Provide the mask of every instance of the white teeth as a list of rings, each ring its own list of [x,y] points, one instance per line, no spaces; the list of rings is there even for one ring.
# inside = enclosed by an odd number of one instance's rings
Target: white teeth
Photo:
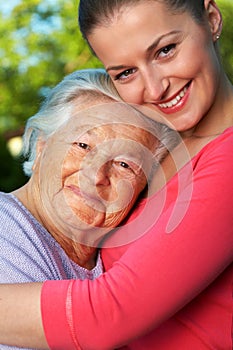
[[[184,92],[183,90],[180,94],[180,97],[183,97],[184,96]]]
[[[182,98],[183,98],[187,90],[187,87],[185,87],[174,99],[166,103],[159,104],[159,107],[164,108],[169,108],[176,105],[181,99]]]

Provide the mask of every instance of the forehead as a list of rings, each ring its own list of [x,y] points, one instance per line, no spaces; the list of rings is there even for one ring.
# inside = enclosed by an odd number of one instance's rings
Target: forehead
[[[71,117],[57,132],[57,134],[65,135],[66,134],[72,135],[82,134],[87,132],[91,135],[101,135],[101,131],[112,136],[116,135],[116,136],[124,134],[126,138],[128,133],[131,137],[140,138],[143,133],[143,135],[152,131],[153,132],[152,122],[145,117],[138,111],[129,105],[119,102],[113,102],[109,103],[99,104],[85,108],[76,107]]]
[[[119,22],[126,24],[130,27],[132,25],[136,25],[140,24],[144,16],[149,19],[153,18],[158,20],[160,22],[154,22],[154,24],[158,29],[163,24],[169,25],[171,21],[176,20],[176,15],[183,15],[191,17],[191,13],[188,9],[189,5],[183,5],[175,4],[180,1],[171,1],[157,0],[138,0],[140,1],[129,2],[123,3],[115,8],[107,14],[103,13],[103,20],[99,22],[99,24],[92,28],[107,27],[117,25],[119,24]],[[166,18],[170,20],[166,22]],[[201,5],[197,5],[198,8]]]
[[[136,153],[139,147],[143,147],[154,153],[159,140],[154,136],[152,122],[147,119],[140,113],[125,103],[109,103],[107,104],[101,104],[90,107],[86,109],[78,109],[72,116],[65,125],[64,125],[56,132],[55,132],[50,140],[54,145],[58,143],[66,147],[75,142],[81,142],[86,143],[93,147],[97,146],[106,147],[106,141],[113,140],[115,141],[107,144],[111,147],[118,148],[122,151],[126,151],[134,148]]]
[[[150,132],[144,128],[133,125],[120,123],[112,123],[110,124],[106,124],[95,127],[91,127],[80,135],[82,139],[88,142],[99,144],[103,141],[114,139],[121,140],[129,140],[133,141],[138,142],[148,148],[152,149],[154,145],[157,140],[155,136]],[[79,129],[77,133],[79,135]]]
[[[130,52],[134,55],[137,50],[138,44],[142,45],[145,50],[151,45],[151,40],[154,40],[162,35],[175,31],[179,31],[183,28],[189,28],[192,22],[191,17],[188,12],[176,12],[169,10],[163,1],[141,1],[137,4],[128,4],[123,6],[120,11],[113,16],[111,21],[109,21],[104,25],[100,25],[94,28],[92,32],[88,37],[90,43],[97,56],[102,60],[105,65],[109,62],[115,63],[114,58],[128,59]],[[132,46],[136,50],[132,53]],[[143,30],[139,30],[138,28],[143,28]],[[108,45],[108,51],[106,48]]]

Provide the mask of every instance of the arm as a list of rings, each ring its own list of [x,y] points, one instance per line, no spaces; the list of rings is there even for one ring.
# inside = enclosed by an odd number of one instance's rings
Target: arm
[[[7,285],[1,284],[0,289],[0,343],[3,344],[9,341],[12,345],[28,347],[36,347],[42,349],[49,349],[45,338],[41,319],[40,304],[40,298],[42,283],[34,283],[30,284],[18,284]],[[26,328],[26,336],[27,340],[26,341],[24,331]]]
[[[210,158],[208,151],[195,166],[194,177],[191,182],[187,181],[187,187],[192,182],[192,200],[183,219],[171,233],[167,233],[167,224],[174,208],[174,203],[168,193],[168,203],[166,209],[152,228],[142,237],[130,246],[120,260],[113,265],[112,269],[95,281],[49,281],[44,284],[42,292],[42,310],[43,320],[48,342],[53,350],[65,347],[61,344],[66,344],[66,350],[79,348],[73,344],[79,343],[83,349],[108,349],[121,346],[137,336],[149,331],[169,318],[207,287],[232,261],[232,250],[233,240],[232,229],[233,225],[232,206],[233,190],[232,147],[225,148],[222,142]],[[30,322],[23,317],[23,321],[18,325],[9,324],[3,328],[4,332],[8,330],[8,337],[2,338],[4,334],[0,334],[0,342],[12,339],[11,335],[20,328],[25,339],[21,344],[26,345],[30,338],[29,332],[33,324],[38,331],[42,331],[38,313],[38,304],[39,292],[33,289],[39,286],[32,286],[37,302],[37,308],[30,311]],[[32,303],[24,294],[15,294],[16,299],[13,306],[9,303],[7,311],[9,317],[21,303],[20,298]],[[184,189],[175,208],[182,213],[187,206],[187,197]],[[0,330],[3,322],[1,308],[0,313]],[[44,346],[43,335],[39,333],[41,341],[41,347]],[[151,211],[155,207],[155,203],[151,202]],[[39,346],[32,343],[30,346]]]

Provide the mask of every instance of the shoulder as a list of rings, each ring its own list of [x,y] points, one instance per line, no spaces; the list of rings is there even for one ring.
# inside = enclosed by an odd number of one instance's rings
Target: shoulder
[[[36,227],[40,225],[35,218],[31,214],[15,196],[10,193],[6,193],[0,192],[0,219],[1,217],[0,229],[1,235],[9,235],[10,232],[14,232],[15,237],[19,231],[28,232],[36,231]]]
[[[205,146],[193,159],[193,170],[201,170],[205,169],[207,171],[213,171],[214,168],[219,174],[221,173],[227,176],[227,171],[233,172],[233,161],[232,163],[233,155],[233,127],[227,129],[227,130]]]
[[[205,153],[205,151],[209,152],[215,150],[217,151],[221,149],[225,149],[227,151],[232,151],[233,147],[233,127],[231,127],[227,129],[221,134],[212,141],[206,145],[203,150],[203,153]]]

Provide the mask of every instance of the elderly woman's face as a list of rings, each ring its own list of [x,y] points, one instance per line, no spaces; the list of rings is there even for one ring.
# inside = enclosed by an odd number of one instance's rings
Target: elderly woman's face
[[[53,135],[45,144],[39,163],[39,175],[41,198],[42,202],[50,221],[68,228],[73,232],[74,227],[82,232],[100,228],[105,232],[118,225],[131,209],[141,191],[145,188],[152,164],[152,156],[157,144],[157,139],[150,133],[141,127],[122,123],[110,123],[113,117],[114,104],[110,104],[108,109],[106,104],[100,112],[97,106],[92,110],[83,111],[69,120],[68,124]],[[130,112],[127,116],[130,124]]]

